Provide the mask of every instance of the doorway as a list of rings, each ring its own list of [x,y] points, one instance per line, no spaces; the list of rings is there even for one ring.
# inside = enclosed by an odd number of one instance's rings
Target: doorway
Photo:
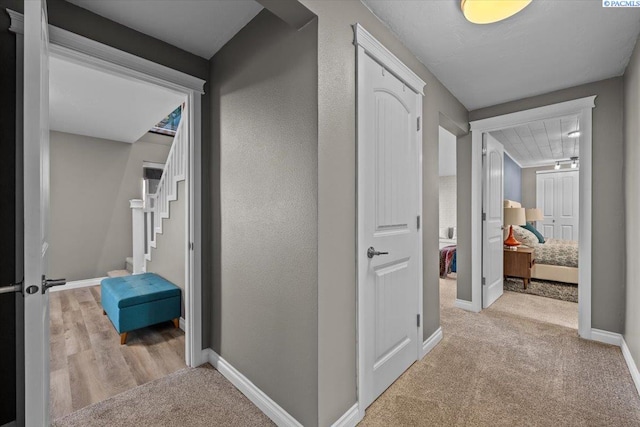
[[[490,263],[502,264],[495,254],[489,254],[483,249],[488,235],[482,231],[486,223],[483,218],[487,208],[486,203],[480,195],[486,194],[488,180],[485,174],[485,154],[488,150],[486,143],[487,139],[493,139],[498,146],[503,146],[490,133],[559,117],[578,117],[581,135],[579,142],[580,161],[579,176],[579,210],[580,214],[579,229],[580,240],[578,246],[579,259],[591,260],[591,214],[592,110],[595,105],[594,96],[476,121],[471,123],[472,137],[472,249],[473,256],[472,265],[472,301],[470,307],[476,313],[489,306],[502,295],[502,283],[494,287],[493,292],[488,293],[485,266]],[[592,339],[591,320],[591,267],[589,262],[581,262],[578,268],[578,333],[583,338]]]
[[[185,323],[185,360],[188,367],[202,364],[201,326],[200,241],[200,210],[193,195],[200,193],[200,164],[194,160],[200,157],[200,102],[204,81],[63,30],[48,26],[46,19],[46,7],[43,2],[26,2],[24,16],[10,11],[12,22],[11,30],[17,34],[17,52],[24,56],[28,69],[23,69],[23,61],[17,61],[17,75],[25,78],[18,78],[18,94],[24,86],[24,112],[32,120],[24,124],[25,182],[24,186],[25,204],[25,283],[29,284],[26,290],[24,318],[25,328],[25,425],[44,425],[49,423],[49,296],[44,286],[52,283],[42,282],[41,275],[46,272],[46,254],[48,250],[47,218],[48,200],[48,178],[49,161],[48,130],[48,56],[52,55],[112,75],[149,85],[156,85],[183,96],[188,113],[184,118],[187,149],[186,173],[189,179],[185,192],[188,210],[185,221],[187,230],[184,246],[186,263],[185,284],[185,303],[187,307]],[[19,99],[17,109],[22,110]]]
[[[358,98],[357,102],[358,156],[358,256],[357,340],[358,362],[358,402],[360,414],[406,370],[419,358],[422,345],[422,235],[421,225],[422,139],[421,127],[423,82],[358,24],[356,27]]]

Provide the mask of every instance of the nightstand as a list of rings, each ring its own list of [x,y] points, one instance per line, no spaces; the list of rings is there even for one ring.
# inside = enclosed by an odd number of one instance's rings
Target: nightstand
[[[527,289],[527,286],[531,278],[532,270],[535,263],[535,256],[533,248],[522,247],[518,247],[517,251],[513,251],[508,249],[504,249],[504,276],[523,278],[524,289]]]

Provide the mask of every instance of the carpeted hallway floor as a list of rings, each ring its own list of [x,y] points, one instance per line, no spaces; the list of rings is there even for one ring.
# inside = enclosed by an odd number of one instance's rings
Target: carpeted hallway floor
[[[368,409],[361,426],[640,426],[640,401],[619,348],[578,339],[576,329],[560,325],[575,326],[576,304],[523,294],[507,293],[491,308],[477,315],[454,308],[455,280],[441,280],[441,317],[445,338],[423,360],[415,364]],[[185,369],[133,389],[55,421],[54,426],[213,426],[269,426],[274,424],[219,373],[207,365],[196,369]]]
[[[455,308],[455,280],[441,280],[441,316],[444,338],[436,348],[421,361],[415,364],[368,409],[361,426],[640,426],[640,400],[619,348],[579,339],[576,330],[518,315],[500,306],[475,314]]]

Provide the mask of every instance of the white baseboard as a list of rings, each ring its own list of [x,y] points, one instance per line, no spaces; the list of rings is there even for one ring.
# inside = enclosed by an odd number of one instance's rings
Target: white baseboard
[[[58,286],[49,288],[49,292],[56,292],[68,290],[94,286],[99,285],[102,280],[108,277],[100,277],[98,278],[86,279],[82,280],[74,281],[67,282],[67,284],[63,286]]]
[[[635,385],[637,391],[640,395],[640,373],[636,364],[623,337],[621,347],[622,353],[626,362]]]
[[[464,300],[456,299],[454,305],[455,307],[468,311],[476,312],[472,302]]]
[[[355,427],[362,419],[357,403],[350,408],[335,422],[330,427]]]
[[[422,348],[420,356],[421,359],[425,357],[443,338],[443,332],[441,327],[439,327],[427,340],[423,342]]]
[[[621,334],[592,328],[591,331],[591,340],[620,347],[622,346],[623,338]]]
[[[228,380],[278,426],[291,427],[303,427],[300,423],[241,373],[228,362],[208,347],[204,350],[203,359],[208,361],[213,366]]]
[[[180,317],[179,320],[179,327],[184,333],[185,329],[185,322],[186,322],[184,317]]]

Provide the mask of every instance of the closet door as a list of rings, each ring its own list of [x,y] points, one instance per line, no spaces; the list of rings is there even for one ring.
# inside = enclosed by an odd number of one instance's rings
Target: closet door
[[[544,219],[538,223],[537,227],[545,238],[552,238],[579,241],[578,230],[579,215],[578,206],[579,173],[576,169],[571,171],[545,172],[537,173],[537,207],[542,210]]]

